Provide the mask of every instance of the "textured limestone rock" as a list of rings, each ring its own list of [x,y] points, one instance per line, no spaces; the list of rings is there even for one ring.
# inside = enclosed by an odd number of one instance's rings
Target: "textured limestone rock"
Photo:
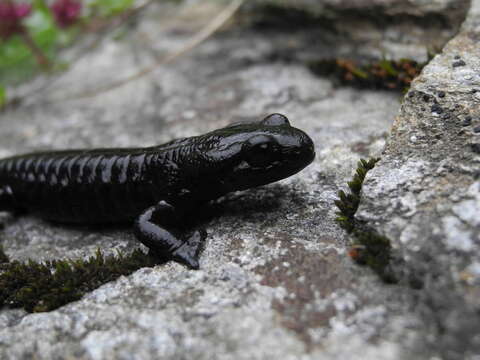
[[[480,23],[478,19],[480,7],[478,2],[474,2],[469,18],[459,35],[448,44],[441,54],[437,55],[414,82],[403,103],[394,125],[381,161],[371,173],[364,189],[366,201],[360,210],[362,216],[391,238],[395,246],[405,261],[401,269],[409,275],[416,274],[424,283],[423,288],[416,291],[418,298],[413,310],[430,330],[423,341],[441,350],[446,358],[473,358],[480,353],[480,328],[478,314],[480,307],[480,254],[480,185],[479,181],[480,115]]]

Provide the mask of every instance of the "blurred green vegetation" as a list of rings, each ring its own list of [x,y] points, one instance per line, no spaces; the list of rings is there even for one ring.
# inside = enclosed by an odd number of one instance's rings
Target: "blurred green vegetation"
[[[132,7],[135,1],[131,0],[94,0],[89,3],[89,6],[94,9],[97,14],[103,17],[109,17],[114,15],[119,14]]]
[[[14,34],[14,35],[2,41],[0,45],[0,83],[8,85],[17,83],[29,78],[40,68],[35,56],[20,34]],[[32,12],[23,22],[23,24],[30,35],[32,40],[47,58],[53,58],[56,44],[60,30],[56,26],[49,8],[41,1],[34,1],[32,5]]]
[[[44,0],[20,0],[16,1],[0,0],[15,6],[27,4],[31,6],[30,14],[18,20],[23,31],[15,31],[10,35],[0,38],[0,108],[6,104],[8,97],[6,86],[16,85],[30,79],[41,71],[46,71],[50,72],[65,69],[68,64],[62,64],[58,56],[60,50],[70,45],[83,34],[94,31],[92,24],[101,25],[133,8],[135,0],[54,0],[50,1]],[[77,10],[72,17],[72,7],[66,8],[76,2]],[[71,16],[71,18],[65,18],[63,23],[58,21],[58,16]],[[0,19],[0,28],[2,20],[6,24],[9,19]],[[55,4],[61,9],[54,9]]]

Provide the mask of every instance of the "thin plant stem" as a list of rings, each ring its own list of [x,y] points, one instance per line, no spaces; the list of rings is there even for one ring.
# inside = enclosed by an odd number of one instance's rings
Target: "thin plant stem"
[[[231,18],[244,2],[244,0],[234,0],[228,5],[206,26],[189,40],[187,44],[177,51],[174,52],[133,74],[124,78],[93,90],[89,90],[79,94],[71,95],[58,99],[54,99],[53,102],[71,100],[82,98],[92,97],[97,95],[114,89],[136,80],[155,70],[158,66],[169,64],[179,57],[183,55],[194,48],[214,34],[219,29]]]
[[[51,66],[51,62],[43,52],[37,45],[29,33],[24,27],[20,33],[20,35],[23,41],[30,50],[36,59],[36,60],[39,65],[40,66],[45,69],[49,69]]]

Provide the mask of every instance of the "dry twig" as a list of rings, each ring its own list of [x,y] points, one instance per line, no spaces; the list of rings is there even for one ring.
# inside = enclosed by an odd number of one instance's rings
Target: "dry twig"
[[[157,67],[171,63],[176,59],[194,48],[214,34],[217,31],[231,18],[244,2],[244,0],[234,0],[227,6],[206,26],[194,36],[180,49],[174,52],[133,74],[125,78],[98,88],[80,93],[53,100],[56,101],[64,101],[95,96],[122,86],[139,79],[156,69]]]

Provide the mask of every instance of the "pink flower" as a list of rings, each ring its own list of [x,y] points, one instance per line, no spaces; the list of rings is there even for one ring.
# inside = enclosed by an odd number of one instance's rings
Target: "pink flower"
[[[68,27],[72,25],[77,21],[81,11],[82,6],[81,2],[73,0],[56,0],[54,4],[51,6],[51,10],[54,16],[56,22],[58,26],[64,28]]]
[[[31,4],[16,4],[12,1],[8,0],[0,0],[0,37],[6,39],[15,34],[23,31],[23,27],[21,23],[21,19],[29,15],[31,10]]]

